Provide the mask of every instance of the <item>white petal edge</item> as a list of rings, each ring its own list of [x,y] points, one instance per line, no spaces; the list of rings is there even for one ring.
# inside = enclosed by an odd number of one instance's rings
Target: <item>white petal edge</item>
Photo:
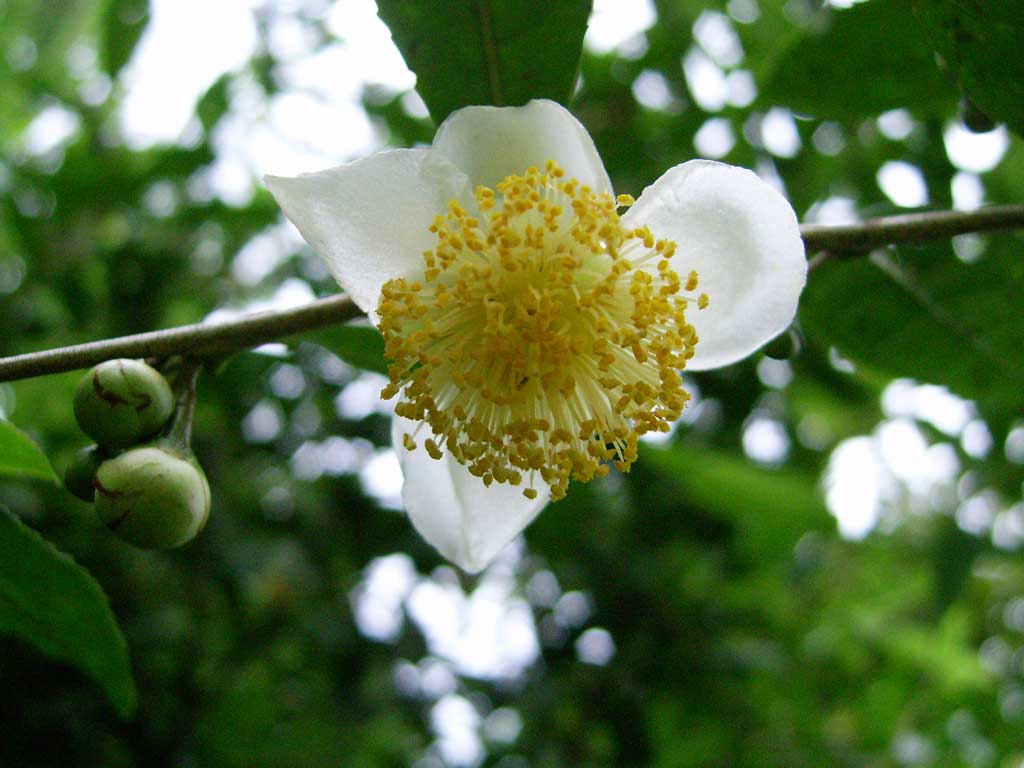
[[[426,148],[385,151],[351,163],[319,172],[292,177],[265,176],[264,182],[303,237],[324,260],[330,272],[355,303],[374,319],[382,285],[390,279],[422,275],[424,251],[434,246],[437,238],[427,230],[438,214],[443,214],[452,199],[465,199],[469,189],[464,175]]]
[[[534,486],[538,492],[538,499],[530,500],[522,495],[523,486],[494,483],[488,487],[446,452],[440,460],[431,459],[422,446],[422,440],[429,436],[431,430],[424,426],[417,436],[419,446],[412,452],[403,447],[403,434],[414,434],[420,424],[395,415],[392,424],[392,438],[404,479],[402,499],[411,521],[420,535],[447,559],[469,573],[477,573],[487,566],[539,513],[548,502],[550,490],[538,477]]]
[[[548,160],[554,160],[564,169],[567,177],[575,178],[595,191],[611,193],[612,189],[609,178],[591,137],[575,117],[562,106],[550,100],[538,99],[519,107],[469,106],[452,113],[440,126],[433,141],[433,149],[465,172],[474,186],[483,185],[492,188],[505,177],[514,174],[520,175],[531,165],[542,169]]]
[[[686,370],[703,370],[725,366],[742,359],[788,328],[795,316],[800,295],[806,281],[807,262],[796,216],[788,201],[775,189],[747,169],[710,161],[694,160],[672,168],[646,190],[622,218],[627,228],[648,225],[656,237],[674,240],[679,246],[672,266],[684,280],[692,269],[699,273],[699,292],[707,292],[711,303],[702,311],[691,305],[686,317],[697,331],[700,340]]]

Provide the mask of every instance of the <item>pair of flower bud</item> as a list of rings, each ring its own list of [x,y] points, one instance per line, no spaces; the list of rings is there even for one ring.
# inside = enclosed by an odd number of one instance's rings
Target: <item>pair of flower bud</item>
[[[65,483],[70,493],[95,504],[98,515],[107,528],[126,541],[142,548],[171,548],[187,543],[199,533],[208,519],[211,503],[209,485],[188,444],[188,424],[191,414],[191,402],[176,410],[175,396],[165,376],[144,362],[121,358],[96,365],[78,384],[74,399],[74,413],[80,428],[97,443],[78,452],[65,471]]]

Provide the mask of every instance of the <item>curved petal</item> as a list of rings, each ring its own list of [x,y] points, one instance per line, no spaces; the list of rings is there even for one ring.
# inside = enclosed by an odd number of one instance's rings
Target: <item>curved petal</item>
[[[393,278],[418,274],[424,269],[422,253],[435,245],[436,237],[427,230],[437,215],[445,212],[450,199],[467,197],[467,178],[452,165],[434,156],[430,149],[421,148],[386,151],[339,167],[296,177],[265,176],[264,182],[288,217],[297,227],[304,238],[325,261],[331,273],[359,307],[373,317],[382,284]]]
[[[564,108],[555,102],[541,99],[531,101],[523,107],[470,106],[456,111],[445,120],[436,133],[433,144],[434,150],[465,172],[474,186],[484,185],[492,188],[506,176],[523,173],[531,165],[542,169],[548,160],[554,160],[564,169],[568,177],[574,177],[597,192],[612,192],[611,183],[591,138],[584,127]]]
[[[534,485],[538,492],[538,498],[531,501],[522,495],[523,486],[494,483],[488,487],[447,453],[439,460],[431,459],[421,446],[411,452],[402,446],[402,435],[414,433],[419,424],[395,415],[392,424],[392,437],[405,480],[402,493],[404,505],[413,524],[422,537],[446,558],[468,572],[475,573],[481,570],[535,518],[548,501],[549,488],[542,484]]]
[[[707,293],[711,302],[705,310],[690,309],[686,319],[695,326],[700,339],[694,356],[687,365],[687,370],[703,370],[727,365],[742,359],[786,329],[793,320],[806,279],[807,263],[795,213],[785,197],[749,170],[710,161],[697,160],[675,166],[644,191],[637,203],[622,217],[628,227],[648,225],[656,237],[674,240],[679,246],[672,267],[684,278],[693,269],[699,273],[699,291]]]

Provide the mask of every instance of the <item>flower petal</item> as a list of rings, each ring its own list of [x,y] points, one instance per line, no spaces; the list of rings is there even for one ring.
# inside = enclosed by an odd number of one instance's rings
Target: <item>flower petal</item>
[[[687,319],[696,329],[700,338],[695,355],[687,365],[687,370],[702,370],[728,365],[743,358],[785,330],[792,323],[806,278],[807,262],[796,216],[786,198],[749,170],[714,162],[697,160],[675,166],[644,191],[637,203],[622,217],[628,227],[648,225],[656,237],[674,240],[679,246],[672,266],[684,280],[692,269],[699,274],[699,292],[707,292],[710,302],[705,310],[689,309]]]
[[[266,176],[263,180],[288,217],[297,227],[304,238],[325,261],[331,273],[359,307],[370,314],[372,319],[384,283],[393,278],[421,274],[423,267],[423,252],[435,246],[436,237],[427,230],[437,215],[444,213],[451,199],[464,198],[470,193],[465,176],[452,165],[437,157],[427,148],[385,151],[351,163],[320,172],[291,177]]]
[[[481,570],[535,518],[548,501],[549,490],[538,478],[536,487],[538,498],[531,501],[522,495],[523,487],[494,482],[489,488],[446,452],[440,460],[431,459],[421,445],[411,452],[403,447],[402,434],[413,434],[420,424],[395,415],[392,424],[392,437],[405,480],[402,493],[404,505],[413,524],[419,533],[446,558],[468,572],[475,573]]]
[[[434,137],[433,148],[468,175],[474,187],[482,185],[492,188],[506,176],[523,173],[531,165],[542,169],[548,160],[555,160],[569,176],[599,192],[612,192],[611,184],[599,155],[586,129],[564,108],[551,100],[532,100],[523,107],[470,106],[456,111],[443,122]]]

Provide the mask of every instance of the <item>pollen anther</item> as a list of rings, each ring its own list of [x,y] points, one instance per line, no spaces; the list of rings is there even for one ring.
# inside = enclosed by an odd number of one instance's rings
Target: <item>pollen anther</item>
[[[435,460],[446,450],[488,486],[494,482],[522,485],[526,498],[537,498],[536,476],[550,486],[552,499],[564,497],[570,478],[585,482],[608,473],[610,463],[627,472],[637,456],[637,439],[646,432],[667,432],[689,399],[679,374],[692,354],[698,337],[685,318],[689,300],[706,307],[707,295],[694,296],[698,281],[695,271],[682,280],[670,264],[678,245],[655,237],[648,227],[624,228],[616,209],[635,203],[631,196],[599,193],[571,178],[552,160],[542,170],[531,167],[522,175],[508,176],[494,188],[477,187],[473,216],[456,200],[429,228],[437,240],[416,280],[396,279],[384,285],[378,311],[391,377],[381,397],[402,396],[395,413],[427,424],[434,436],[423,441],[423,448]],[[419,449],[408,434],[402,442],[409,451]]]

